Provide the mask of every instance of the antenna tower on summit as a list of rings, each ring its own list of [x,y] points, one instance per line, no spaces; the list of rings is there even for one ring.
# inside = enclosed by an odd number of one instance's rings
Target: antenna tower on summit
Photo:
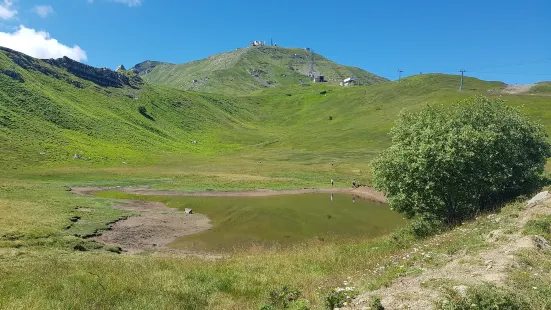
[[[313,49],[310,49],[310,65],[309,76],[311,77],[315,77],[316,70],[315,69],[315,55]]]

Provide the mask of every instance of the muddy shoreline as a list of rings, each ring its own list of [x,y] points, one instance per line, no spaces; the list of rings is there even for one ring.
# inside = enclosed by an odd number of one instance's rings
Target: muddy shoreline
[[[354,188],[309,188],[290,190],[269,190],[265,189],[238,191],[205,191],[189,192],[173,190],[159,190],[151,189],[147,186],[137,186],[135,187],[72,187],[71,191],[78,194],[88,195],[92,195],[97,192],[111,190],[115,190],[130,194],[140,195],[163,196],[188,196],[211,197],[257,197],[279,195],[288,195],[318,193],[338,193],[351,194],[361,198],[370,200],[382,203],[386,203],[386,199],[383,193],[377,191],[369,187],[365,186]]]

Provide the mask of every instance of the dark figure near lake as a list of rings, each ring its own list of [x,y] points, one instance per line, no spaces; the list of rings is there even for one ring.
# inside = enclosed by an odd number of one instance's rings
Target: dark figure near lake
[[[355,189],[356,185],[356,180],[354,179],[352,183],[352,184]]]

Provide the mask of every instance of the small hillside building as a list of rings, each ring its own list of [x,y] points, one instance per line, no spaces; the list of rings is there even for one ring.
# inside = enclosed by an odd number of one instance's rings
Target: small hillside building
[[[356,85],[357,79],[353,77],[351,77],[344,80],[344,81],[340,83],[340,85],[345,87],[352,86]]]

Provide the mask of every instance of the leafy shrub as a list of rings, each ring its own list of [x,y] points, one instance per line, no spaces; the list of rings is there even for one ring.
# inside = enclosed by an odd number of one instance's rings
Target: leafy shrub
[[[378,296],[373,296],[370,301],[370,309],[377,310],[384,310],[384,308],[381,302],[381,298]]]
[[[418,215],[409,223],[408,230],[412,235],[418,238],[425,238],[434,235],[438,233],[442,230],[443,224],[441,220],[432,215],[428,214]]]
[[[269,304],[262,306],[259,310],[277,310],[281,309],[300,310],[309,310],[307,299],[301,298],[301,294],[300,290],[292,289],[287,286],[284,286],[280,289],[274,290],[270,292],[269,297]]]
[[[146,107],[142,106],[139,106],[138,109],[139,113],[143,115],[147,114],[147,110]]]
[[[326,298],[326,307],[331,310],[337,308],[343,307],[345,302],[347,303],[349,302],[358,295],[357,291],[350,287],[345,288],[337,288],[331,291]]]
[[[551,155],[551,149],[545,132],[540,125],[532,122],[521,115],[517,109],[506,106],[502,100],[477,96],[449,106],[427,107],[418,113],[403,112],[391,132],[392,146],[377,157],[373,163],[373,180],[376,188],[385,192],[391,207],[409,218],[430,214],[438,219],[452,224],[473,216],[481,210],[495,206],[519,194],[532,190],[540,185],[541,177],[547,157]]]
[[[143,116],[150,120],[154,120],[154,118],[147,113],[147,111],[146,107],[142,106],[139,106],[138,109],[139,113]]]
[[[489,309],[510,310],[527,309],[531,308],[529,304],[513,292],[508,291],[489,284],[485,284],[467,289],[466,296],[463,296],[457,291],[453,289],[448,289],[445,300],[437,304],[437,309],[448,310],[467,310],[478,309],[482,310]]]

